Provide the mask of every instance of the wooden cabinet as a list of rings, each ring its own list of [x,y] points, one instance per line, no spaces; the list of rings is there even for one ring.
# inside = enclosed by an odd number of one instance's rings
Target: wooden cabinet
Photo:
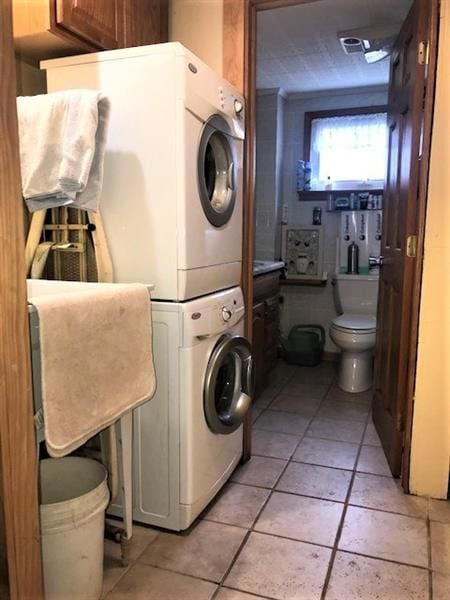
[[[104,49],[120,48],[123,37],[122,0],[57,0],[54,4],[55,18],[55,26],[83,40],[94,47]]]
[[[168,0],[13,0],[13,17],[16,54],[27,60],[36,60],[72,54],[120,48],[164,42],[168,40]]]
[[[279,328],[279,301],[280,285],[279,281],[280,271],[274,271],[266,274],[255,276],[254,281],[253,329],[253,348],[255,359],[255,398],[257,398],[267,383],[270,372],[277,362],[277,355]]]
[[[255,383],[255,390],[254,394],[255,398],[259,396],[264,386],[264,360],[265,338],[265,332],[264,317],[265,309],[264,302],[258,302],[253,304],[253,342],[252,342],[254,361]]]

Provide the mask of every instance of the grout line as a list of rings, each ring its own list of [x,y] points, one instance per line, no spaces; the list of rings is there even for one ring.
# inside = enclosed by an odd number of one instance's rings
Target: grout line
[[[427,523],[427,540],[428,558],[429,576],[428,574],[429,594],[429,599],[433,600],[433,594],[434,596],[433,587],[433,573],[432,566],[433,568],[432,559],[432,552],[431,533],[430,510],[429,511],[430,505],[430,499],[428,498]]]
[[[277,600],[276,598],[259,594],[253,591],[254,592],[246,592],[237,588],[230,586],[223,586],[220,588],[218,588],[214,594],[211,599],[212,600],[216,597],[220,589],[230,590],[239,592],[241,594],[248,594],[250,598],[253,596],[257,598],[261,598],[265,600]]]
[[[346,517],[353,485],[356,475],[356,469],[362,449],[363,441],[367,428],[370,417],[370,412],[367,417],[363,433],[357,454],[354,468],[348,489],[341,518],[336,535],[330,560],[326,576],[323,585],[321,595],[321,600],[325,600],[334,566],[335,560],[344,526],[345,519]]]

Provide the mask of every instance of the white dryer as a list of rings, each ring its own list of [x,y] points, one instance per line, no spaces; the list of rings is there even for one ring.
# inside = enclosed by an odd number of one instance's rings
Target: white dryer
[[[111,253],[116,281],[151,283],[155,285],[154,298],[181,301],[240,284],[242,249],[242,175],[244,124],[244,100],[235,89],[179,43],[169,43],[62,58],[43,62],[41,66],[47,70],[48,92],[81,87],[102,90],[111,99],[111,116],[108,134],[101,210]]]
[[[240,288],[234,288],[185,303],[152,302],[154,358],[158,385],[156,395],[134,412],[134,519],[139,522],[176,530],[186,529],[207,505],[228,479],[242,455],[243,430],[242,423],[251,401],[252,387],[252,354],[250,345],[243,337],[244,302]],[[114,514],[120,514],[120,506],[116,505],[110,511]]]

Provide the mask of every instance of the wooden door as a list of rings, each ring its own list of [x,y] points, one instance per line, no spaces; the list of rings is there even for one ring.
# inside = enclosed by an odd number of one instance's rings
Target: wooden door
[[[430,29],[437,26],[431,18],[430,4],[428,0],[415,1],[396,41],[391,57],[388,109],[388,163],[384,207],[381,253],[384,262],[380,271],[377,344],[375,361],[373,419],[394,476],[400,476],[404,454],[409,454],[409,447],[404,449],[405,429],[408,412],[412,407],[412,394],[407,394],[409,379],[414,376],[415,364],[411,364],[411,344],[415,343],[412,332],[417,315],[412,310],[415,298],[420,289],[417,283],[417,242],[424,199],[419,197],[420,177],[426,177],[425,163],[429,156],[422,156],[422,169],[420,157],[424,143],[424,109],[426,92],[433,87],[427,79],[426,53],[423,43],[435,37]],[[435,74],[428,73],[428,79]]]
[[[50,0],[54,3],[54,19],[57,28],[61,28],[101,49],[115,49],[120,47],[123,34],[124,0]]]

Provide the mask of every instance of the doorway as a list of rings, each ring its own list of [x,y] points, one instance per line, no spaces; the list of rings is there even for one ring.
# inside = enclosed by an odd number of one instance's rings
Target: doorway
[[[322,229],[329,229],[324,238],[326,248],[317,251],[325,256],[320,272],[293,282],[285,281],[281,286],[282,308],[281,327],[284,334],[296,323],[322,325],[328,331],[335,309],[331,280],[338,267],[336,247],[332,248],[343,212],[328,210],[336,198],[344,198],[350,190],[331,177],[320,190],[299,189],[304,185],[298,163],[306,157],[307,145],[311,150],[311,138],[305,133],[308,119],[333,118],[346,115],[317,113],[337,109],[351,112],[362,108],[364,114],[388,112],[389,82],[392,77],[394,44],[410,11],[410,21],[423,25],[405,38],[416,51],[421,40],[431,40],[426,52],[428,64],[419,66],[416,87],[422,95],[425,89],[429,102],[433,92],[437,17],[437,6],[430,12],[428,2],[396,2],[394,11],[390,3],[378,3],[376,10],[367,3],[358,3],[359,14],[352,2],[333,2],[330,7],[325,0],[320,2],[286,3],[251,3],[248,21],[248,31],[255,50],[254,61],[250,60],[248,96],[255,109],[255,121],[250,124],[250,140],[256,131],[256,146],[248,151],[248,165],[256,157],[256,192],[254,199],[255,260],[286,259],[282,224],[312,225],[314,207],[321,209]],[[414,179],[408,202],[416,208],[410,223],[410,235],[398,230],[400,252],[407,253],[406,242],[411,235],[416,235],[417,251],[408,265],[406,320],[401,336],[394,336],[399,343],[386,348],[380,342],[380,331],[377,338],[378,378],[387,373],[383,366],[392,359],[391,376],[396,382],[400,357],[406,357],[400,389],[377,394],[383,399],[375,404],[375,422],[394,476],[402,474],[404,489],[408,488],[409,451],[420,282],[428,150],[432,116],[429,112],[417,118],[416,130],[421,132],[423,144],[420,178]],[[365,49],[347,54],[340,37],[372,37]],[[371,207],[379,208],[390,192],[377,182],[380,188],[373,187]],[[384,52],[379,38],[391,38],[386,57],[365,57],[373,51]],[[327,335],[325,347],[326,358],[335,358],[336,349]],[[386,302],[378,310],[378,322],[387,322]],[[292,271],[302,270],[302,261],[290,259]],[[393,431],[385,422],[390,419],[396,424]],[[416,116],[423,109],[417,104],[413,111]],[[313,113],[305,118],[299,109],[303,103],[303,113]],[[382,338],[390,338],[385,326]],[[299,34],[299,22],[306,29]],[[270,135],[275,142],[269,149]],[[384,265],[381,273],[391,270]],[[262,148],[258,154],[258,137]],[[333,32],[326,36],[327,26]],[[282,164],[280,175],[276,164]],[[325,225],[333,223],[334,231]],[[431,15],[429,22],[423,15]],[[247,298],[255,299],[252,292]],[[381,383],[374,385],[379,391]],[[363,64],[368,69],[364,75]]]

